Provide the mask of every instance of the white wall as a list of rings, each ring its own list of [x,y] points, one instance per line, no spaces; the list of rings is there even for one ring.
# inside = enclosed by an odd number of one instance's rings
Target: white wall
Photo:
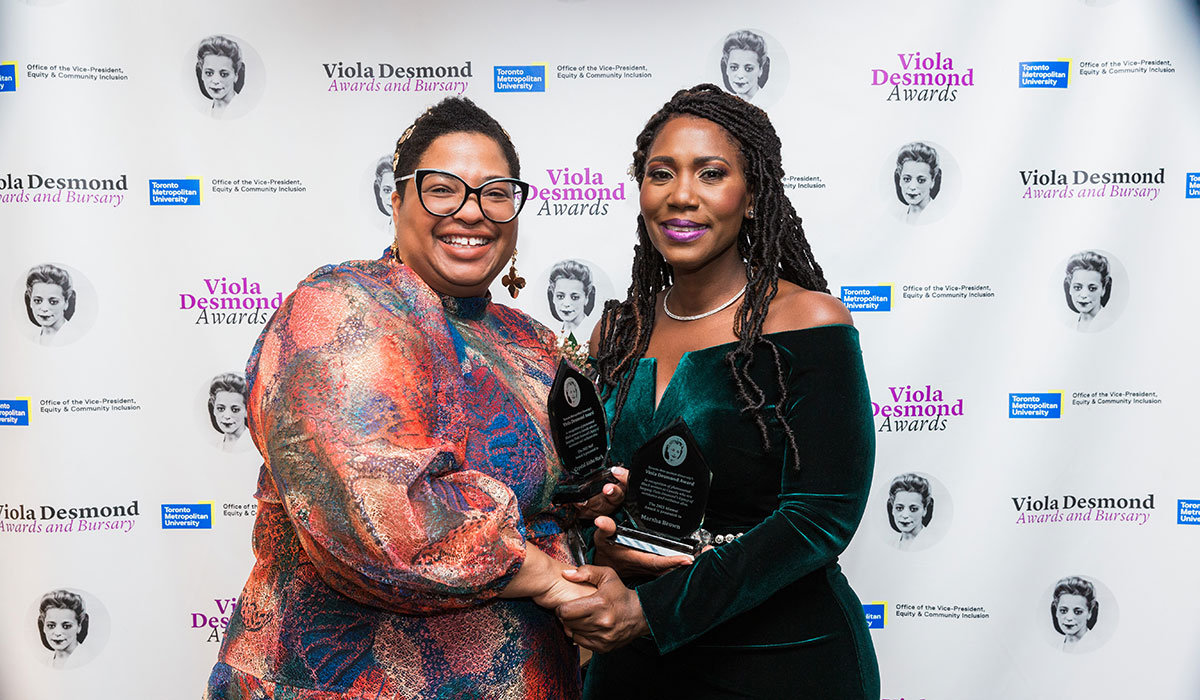
[[[871,504],[843,565],[864,603],[882,602],[886,625],[874,631],[886,698],[1196,698],[1200,612],[1193,588],[1199,526],[1179,523],[1179,500],[1200,501],[1200,475],[1189,440],[1197,332],[1189,323],[1200,194],[1188,198],[1187,173],[1200,173],[1200,43],[1195,8],[1170,0],[857,3],[553,1],[518,3],[162,3],[4,0],[0,5],[0,63],[14,62],[15,81],[0,75],[0,287],[11,299],[0,326],[0,419],[16,420],[28,398],[28,426],[1,425],[0,552],[0,698],[185,698],[199,695],[216,654],[218,629],[248,574],[257,453],[221,450],[205,409],[209,380],[221,372],[241,371],[264,318],[207,324],[185,296],[212,297],[206,283],[248,281],[271,299],[321,264],[378,255],[391,238],[371,196],[374,165],[413,118],[446,90],[389,92],[395,78],[376,78],[377,91],[337,92],[324,65],[465,66],[465,93],[501,119],[521,151],[524,178],[543,189],[567,167],[625,195],[573,216],[535,200],[521,217],[520,268],[531,284],[515,304],[553,326],[543,291],[550,266],[567,257],[591,262],[603,295],[624,294],[634,233],[637,188],[626,175],[635,134],[677,88],[720,79],[717,64],[724,35],[746,27],[767,35],[771,75],[758,97],[781,134],[795,204],[833,289],[891,286],[891,311],[856,311],[875,402],[894,406],[893,391],[930,389],[962,412],[912,433],[877,418],[879,450]],[[35,632],[36,607],[43,593],[62,587],[83,593],[93,623],[77,669],[53,670]],[[246,52],[247,80],[227,119],[212,119],[192,73],[197,44],[213,33],[234,37]],[[45,262],[68,269],[78,291],[77,313],[50,347],[39,346],[22,302],[27,272]],[[918,139],[938,148],[944,171],[942,191],[916,224],[905,223],[891,180],[897,150]],[[1090,333],[1077,330],[1061,289],[1067,258],[1083,250],[1102,250],[1113,267],[1113,294]],[[1075,574],[1096,584],[1102,610],[1086,653],[1065,653],[1048,611],[1054,582]],[[931,478],[936,516],[908,550],[899,550],[885,514],[888,484],[907,471]],[[871,84],[917,52],[968,82],[932,101],[888,100],[892,86]],[[1089,199],[1074,173],[1161,173],[1164,181]],[[545,65],[544,93],[497,93],[493,67]],[[197,206],[151,206],[150,180],[197,179],[202,196]],[[1009,418],[1010,395],[1062,393],[1060,419]],[[1020,64],[1069,60],[1067,88],[1020,88]],[[163,529],[164,505],[212,503],[209,529]],[[36,187],[40,178],[119,179],[124,190]],[[133,504],[137,515],[85,518],[52,510]],[[1068,184],[1028,189],[1021,172],[1065,174]],[[1071,499],[1142,499],[1123,508],[1072,506]],[[293,181],[290,191],[254,191],[254,181]],[[1056,501],[1040,512],[1019,509],[1025,498]],[[1031,197],[1066,190],[1069,199]],[[122,197],[85,203],[85,194]]]

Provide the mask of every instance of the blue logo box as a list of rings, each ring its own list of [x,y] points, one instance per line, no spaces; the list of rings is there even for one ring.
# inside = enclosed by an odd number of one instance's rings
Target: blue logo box
[[[1200,172],[1192,173],[1186,173],[1186,198],[1200,198]]]
[[[841,286],[841,300],[849,311],[882,312],[891,311],[892,289],[891,285],[881,286]]]
[[[0,401],[0,425],[17,426],[29,426],[29,399],[6,399]]]
[[[162,529],[212,529],[212,504],[206,503],[198,504],[165,504],[161,506]]]
[[[17,65],[14,61],[13,62],[0,63],[0,92],[15,92],[18,86],[17,69]]]
[[[151,206],[195,206],[201,204],[201,182],[197,177],[190,179],[149,179],[149,194]]]
[[[525,66],[494,66],[494,92],[545,92],[545,65],[527,65]]]
[[[1019,88],[1067,88],[1069,83],[1070,61],[1042,61],[1040,62],[1020,62],[1019,67]]]
[[[1200,499],[1192,500],[1178,499],[1178,505],[1177,524],[1200,525]]]
[[[1009,418],[1018,419],[1054,419],[1061,418],[1062,392],[1051,392],[1043,393],[1023,392],[1023,393],[1009,393]]]
[[[868,629],[883,629],[885,626],[885,614],[886,603],[873,603],[871,604],[863,604],[863,608],[867,623]]]

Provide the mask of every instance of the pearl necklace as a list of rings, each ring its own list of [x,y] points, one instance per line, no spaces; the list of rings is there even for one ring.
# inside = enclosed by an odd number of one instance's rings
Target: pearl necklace
[[[663,309],[666,315],[673,320],[687,322],[702,319],[713,315],[729,307],[743,296],[747,288],[748,284],[742,287],[733,297],[719,306],[709,311],[697,315],[689,316],[676,315],[669,310],[667,303],[673,287],[669,288],[664,296],[663,305]]]

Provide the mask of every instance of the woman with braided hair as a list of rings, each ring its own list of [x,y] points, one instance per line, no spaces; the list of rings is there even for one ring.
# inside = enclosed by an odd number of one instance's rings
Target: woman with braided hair
[[[632,452],[678,418],[685,418],[713,474],[704,525],[716,544],[694,557],[657,557],[609,544],[614,519],[596,518],[595,565],[564,573],[570,580],[598,585],[597,593],[559,606],[557,613],[576,642],[597,651],[585,679],[585,697],[794,698],[879,698],[878,668],[860,604],[836,563],[863,515],[875,455],[871,411],[858,341],[848,311],[832,296],[782,184],[781,144],[765,112],[711,84],[680,91],[649,120],[637,141],[632,172],[640,187],[640,212],[631,287],[624,302],[609,301],[590,344],[611,420],[613,460],[628,462]]]

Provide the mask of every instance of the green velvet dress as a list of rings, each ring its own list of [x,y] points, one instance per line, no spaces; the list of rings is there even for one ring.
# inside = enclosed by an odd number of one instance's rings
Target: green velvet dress
[[[781,353],[787,394],[783,413],[799,444],[800,466],[796,468],[779,421],[768,411],[769,448],[765,448],[754,420],[743,412],[725,356],[731,344],[685,353],[658,406],[654,408],[656,360],[640,359],[620,421],[613,426],[612,459],[627,463],[632,452],[680,416],[688,422],[714,475],[703,527],[716,535],[745,534],[697,557],[694,563],[649,581],[625,581],[636,589],[652,634],[616,651],[593,657],[585,678],[585,698],[762,698],[879,699],[879,672],[862,607],[836,562],[862,519],[874,461],[874,435],[869,395],[855,328],[836,325],[768,334]],[[780,398],[770,348],[758,346],[751,372],[772,406]]]

